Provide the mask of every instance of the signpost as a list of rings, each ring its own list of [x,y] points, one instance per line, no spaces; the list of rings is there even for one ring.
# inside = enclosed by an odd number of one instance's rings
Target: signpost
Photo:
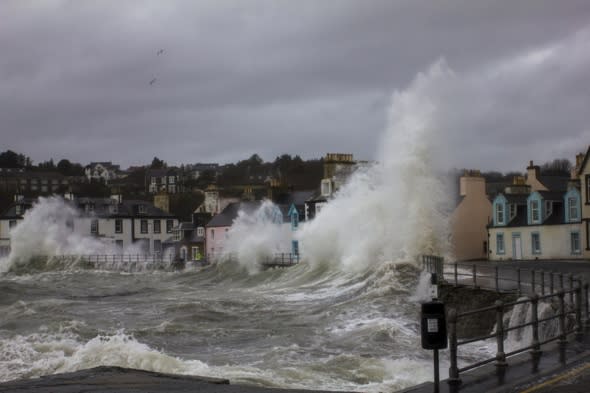
[[[438,350],[447,348],[448,343],[447,336],[445,310],[444,303],[438,301],[438,296],[437,277],[435,272],[431,277],[431,293],[432,301],[421,304],[421,330],[422,348],[434,350],[433,356],[434,366],[434,393],[439,393],[439,358]]]

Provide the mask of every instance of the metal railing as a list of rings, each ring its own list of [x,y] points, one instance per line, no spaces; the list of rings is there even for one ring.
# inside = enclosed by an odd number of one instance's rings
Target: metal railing
[[[286,267],[295,265],[300,262],[300,254],[288,253],[276,253],[272,255],[267,255],[260,258],[258,262],[264,267]],[[235,261],[239,258],[236,254],[232,253],[225,253],[221,254],[207,254],[207,260],[210,261],[220,260],[227,261]]]
[[[172,269],[176,267],[176,261],[172,255],[164,255],[160,253],[154,253],[152,254],[96,254],[37,256],[37,258],[45,258],[48,263],[55,263],[67,266],[78,266],[100,270],[115,270],[129,272],[151,271]]]
[[[566,289],[570,289],[570,302],[573,302],[573,290],[578,286],[582,286],[582,280],[574,275],[536,269],[527,269],[510,267],[490,266],[484,266],[477,264],[462,263],[456,262],[445,265],[442,257],[422,255],[423,267],[428,273],[437,273],[438,282],[458,286],[462,286],[490,290],[502,293],[530,294],[537,293],[543,295]]]
[[[508,357],[530,350],[532,356],[540,356],[541,346],[557,340],[562,347],[567,344],[567,335],[573,333],[581,335],[583,331],[582,315],[584,311],[585,324],[590,326],[589,285],[573,275],[540,270],[458,263],[444,264],[443,258],[435,256],[422,256],[423,268],[430,273],[436,273],[438,283],[445,283],[449,285],[468,287],[504,293],[529,294],[526,298],[511,302],[496,301],[494,305],[474,310],[459,313],[454,309],[449,309],[448,322],[450,363],[448,383],[461,383],[460,373],[470,370],[495,361],[498,367],[506,366]],[[482,336],[459,340],[457,332],[457,323],[463,319],[482,317],[483,313],[495,312],[495,332]],[[458,350],[460,346],[491,339],[496,338],[496,353],[494,357],[458,367]],[[505,352],[505,341],[509,332],[528,327],[532,328],[531,343],[508,353]],[[530,321],[513,326],[504,327],[504,314],[516,306],[530,304],[531,310],[531,317]],[[549,317],[539,318],[539,302],[557,299],[558,307],[557,313]],[[539,339],[539,327],[553,320],[558,320],[557,334]],[[568,327],[568,321],[574,321]]]
[[[541,354],[540,346],[557,340],[561,346],[565,346],[567,342],[567,335],[573,333],[581,335],[583,331],[582,316],[582,290],[580,286],[572,290],[562,290],[558,292],[541,296],[534,294],[525,299],[506,303],[498,301],[492,306],[482,308],[461,313],[457,313],[454,309],[449,310],[448,317],[449,344],[450,362],[448,383],[457,384],[461,382],[460,373],[470,370],[495,361],[496,367],[505,367],[508,363],[506,358],[530,350],[532,355],[537,356]],[[496,331],[488,335],[463,340],[459,340],[457,336],[457,321],[463,318],[472,318],[484,312],[496,311]],[[463,345],[486,340],[496,338],[496,353],[494,357],[482,360],[462,367],[458,367],[458,348]],[[532,330],[532,341],[527,345],[507,353],[505,352],[504,343],[507,337],[507,333],[514,330],[526,328],[530,326]],[[503,322],[505,313],[515,306],[531,303],[531,320],[514,326],[505,327]],[[558,298],[558,312],[554,315],[539,319],[538,305],[540,301],[548,300],[552,298]],[[559,321],[557,334],[539,339],[539,326],[555,319]],[[572,307],[568,307],[565,301],[566,294],[572,294],[575,300]],[[568,328],[567,320],[571,316],[575,322],[572,327]],[[586,320],[589,321],[588,308],[586,308]],[[586,292],[586,304],[588,304],[588,293]]]

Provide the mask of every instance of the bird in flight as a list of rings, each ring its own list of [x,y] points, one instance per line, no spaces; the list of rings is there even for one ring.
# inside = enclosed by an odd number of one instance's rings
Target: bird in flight
[[[154,78],[148,83],[151,85],[153,85],[156,81],[158,79]]]
[[[164,53],[164,49],[160,49],[157,51],[157,55],[160,55]]]

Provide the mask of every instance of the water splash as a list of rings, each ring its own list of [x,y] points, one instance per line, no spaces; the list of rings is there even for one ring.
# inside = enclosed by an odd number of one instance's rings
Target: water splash
[[[224,247],[224,256],[226,261],[230,255],[251,273],[259,272],[260,268],[260,262],[277,254],[290,252],[289,248],[292,237],[290,226],[283,223],[283,215],[279,207],[268,200],[264,200],[259,208],[250,213],[240,209],[238,215],[228,233],[228,237]]]
[[[388,127],[382,139],[377,163],[363,170],[357,171],[329,203],[325,206],[314,220],[305,224],[298,236],[304,257],[312,264],[326,264],[336,265],[345,270],[363,270],[388,261],[413,261],[421,253],[446,253],[448,249],[447,213],[449,209],[448,193],[443,183],[441,174],[436,172],[441,151],[436,132],[436,107],[430,97],[430,86],[453,75],[443,62],[438,62],[427,73],[419,75],[407,89],[393,94]]]
[[[10,231],[11,253],[5,258],[0,260],[0,272],[6,272],[12,269],[38,261],[38,256],[44,256],[42,263],[54,256],[61,255],[115,254],[127,253],[140,254],[139,248],[133,245],[122,250],[114,244],[77,232],[73,224],[78,220],[82,219],[80,212],[73,206],[67,203],[60,197],[40,197],[33,207],[25,212],[23,220]]]

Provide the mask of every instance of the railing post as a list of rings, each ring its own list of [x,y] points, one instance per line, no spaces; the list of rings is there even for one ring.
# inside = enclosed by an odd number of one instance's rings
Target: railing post
[[[503,315],[503,307],[504,303],[500,300],[495,302],[496,310],[496,321],[497,329],[496,334],[497,346],[496,363],[496,367],[506,367],[506,356],[504,350],[504,338]]]
[[[550,274],[550,293],[552,294],[554,291],[554,274],[553,270]]]
[[[531,314],[532,322],[532,338],[531,347],[532,345],[531,355],[536,356],[540,355],[541,351],[540,349],[539,336],[538,310],[538,304],[539,296],[535,293],[531,294],[532,316]]]
[[[585,282],[584,286],[585,312],[585,321],[586,327],[588,327],[590,323],[590,316],[589,297],[589,284]]]
[[[517,288],[518,296],[520,296],[522,292],[521,287],[521,269],[519,268],[517,268]]]
[[[499,292],[499,269],[497,265],[495,267],[495,288],[496,292]]]
[[[450,309],[448,315],[449,339],[449,354],[450,362],[448,383],[452,385],[457,385],[461,383],[461,379],[459,377],[457,358],[457,313],[455,309]]]
[[[454,284],[456,288],[458,285],[458,275],[457,262],[455,262],[454,265]]]
[[[544,295],[545,295],[545,277],[544,272],[542,269],[540,273],[541,285],[541,294]]]
[[[569,295],[570,299],[570,304],[573,305],[574,303],[574,279],[573,274],[570,273],[569,276],[570,291]]]
[[[535,278],[536,274],[535,270],[531,270],[531,293],[535,293],[536,291],[536,285]]]
[[[583,336],[582,315],[582,288],[579,282],[575,290],[575,307],[576,329],[576,338],[580,338]]]
[[[476,271],[476,266],[474,263],[472,267],[472,272],[473,288],[477,288],[477,281],[476,276],[477,278]]]
[[[563,273],[560,273],[559,276],[560,286],[560,290],[563,291],[564,289],[564,284]]]
[[[560,346],[564,347],[567,343],[566,334],[566,328],[565,319],[566,315],[565,310],[565,302],[564,300],[565,294],[563,290],[558,293],[559,301],[559,342]]]

